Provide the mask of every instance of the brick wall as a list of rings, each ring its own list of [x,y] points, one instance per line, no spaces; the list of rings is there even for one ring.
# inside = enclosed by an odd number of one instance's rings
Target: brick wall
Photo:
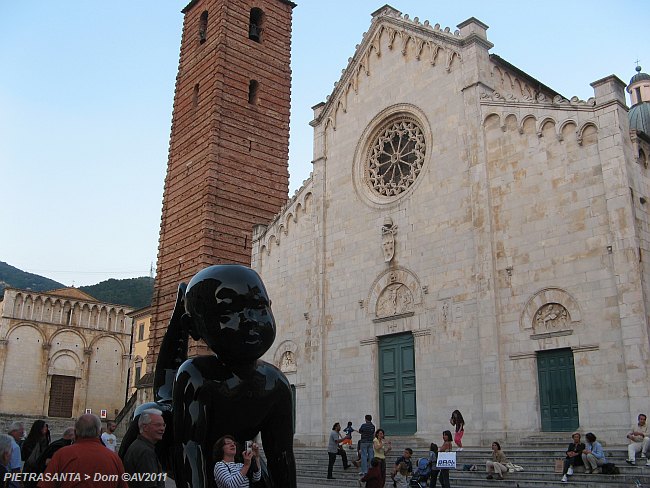
[[[290,64],[292,3],[281,0],[237,1],[217,0],[198,0],[186,6],[174,103],[167,174],[165,182],[155,289],[152,303],[154,310],[147,363],[149,371],[154,367],[157,350],[172,312],[178,283],[189,280],[198,270],[213,264],[236,263],[250,265],[252,226],[270,220],[288,199],[288,149],[291,75]],[[250,12],[253,7],[263,10],[261,43],[248,38]],[[249,84],[252,79],[259,83],[255,103],[249,103]],[[203,43],[199,33],[202,13],[208,11],[208,20]],[[190,354],[200,352],[195,343]]]

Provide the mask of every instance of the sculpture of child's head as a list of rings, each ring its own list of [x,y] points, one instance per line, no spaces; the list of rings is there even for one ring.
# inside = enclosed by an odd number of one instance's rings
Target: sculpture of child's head
[[[211,266],[200,271],[190,280],[185,293],[185,319],[189,322],[190,333],[195,340],[202,339],[219,357],[228,362],[243,362],[259,359],[269,348],[275,339],[276,329],[267,292],[259,275],[253,270],[245,266],[229,264]]]

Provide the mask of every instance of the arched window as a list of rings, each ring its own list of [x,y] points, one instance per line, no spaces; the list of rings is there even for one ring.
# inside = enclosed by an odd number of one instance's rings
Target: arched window
[[[254,105],[258,104],[257,103],[257,96],[259,83],[255,80],[250,80],[249,84],[248,103]]]
[[[249,27],[249,39],[259,43],[261,42],[261,37],[264,17],[264,13],[261,9],[257,8],[253,8],[250,12]]]
[[[199,30],[199,40],[202,45],[206,40],[207,36],[208,11],[203,11],[200,17]]]

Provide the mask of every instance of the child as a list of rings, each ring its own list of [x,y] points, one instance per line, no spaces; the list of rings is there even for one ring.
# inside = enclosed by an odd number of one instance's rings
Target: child
[[[347,427],[342,430],[346,434],[341,444],[342,445],[348,445],[350,450],[354,449],[353,448],[352,443],[352,433],[354,432],[358,432],[352,427],[352,423],[350,420],[347,424]]]
[[[366,482],[366,488],[383,488],[385,484],[385,481],[382,475],[380,464],[379,460],[376,458],[371,459],[371,466],[367,474],[362,477],[360,481]]]
[[[401,462],[397,472],[394,476],[394,487],[401,488],[408,488],[407,474],[408,476],[408,468],[405,462]]]
[[[434,443],[430,443],[429,459],[429,463],[431,467],[430,480],[430,488],[436,488],[437,481],[440,471],[436,467],[438,452],[438,446]]]
[[[463,451],[462,442],[462,438],[464,434],[464,420],[462,415],[459,410],[454,410],[450,419],[450,423],[455,426],[454,441],[458,447],[457,451]]]

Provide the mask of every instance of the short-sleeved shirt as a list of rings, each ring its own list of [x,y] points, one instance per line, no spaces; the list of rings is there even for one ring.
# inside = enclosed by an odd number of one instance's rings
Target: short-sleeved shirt
[[[347,428],[343,429],[343,432],[345,432],[347,438],[351,438],[352,434],[354,431],[354,430],[351,426],[349,427],[345,427]]]
[[[117,439],[115,435],[107,432],[105,432],[101,435],[101,439],[105,446],[109,449],[114,452],[116,451],[116,447]]]
[[[329,437],[328,446],[328,452],[331,453],[337,453],[338,451],[339,443],[338,445],[339,435],[338,431],[332,430]]]
[[[362,424],[358,430],[361,436],[360,443],[372,443],[373,441],[375,430],[375,426],[371,422],[367,422]]]

